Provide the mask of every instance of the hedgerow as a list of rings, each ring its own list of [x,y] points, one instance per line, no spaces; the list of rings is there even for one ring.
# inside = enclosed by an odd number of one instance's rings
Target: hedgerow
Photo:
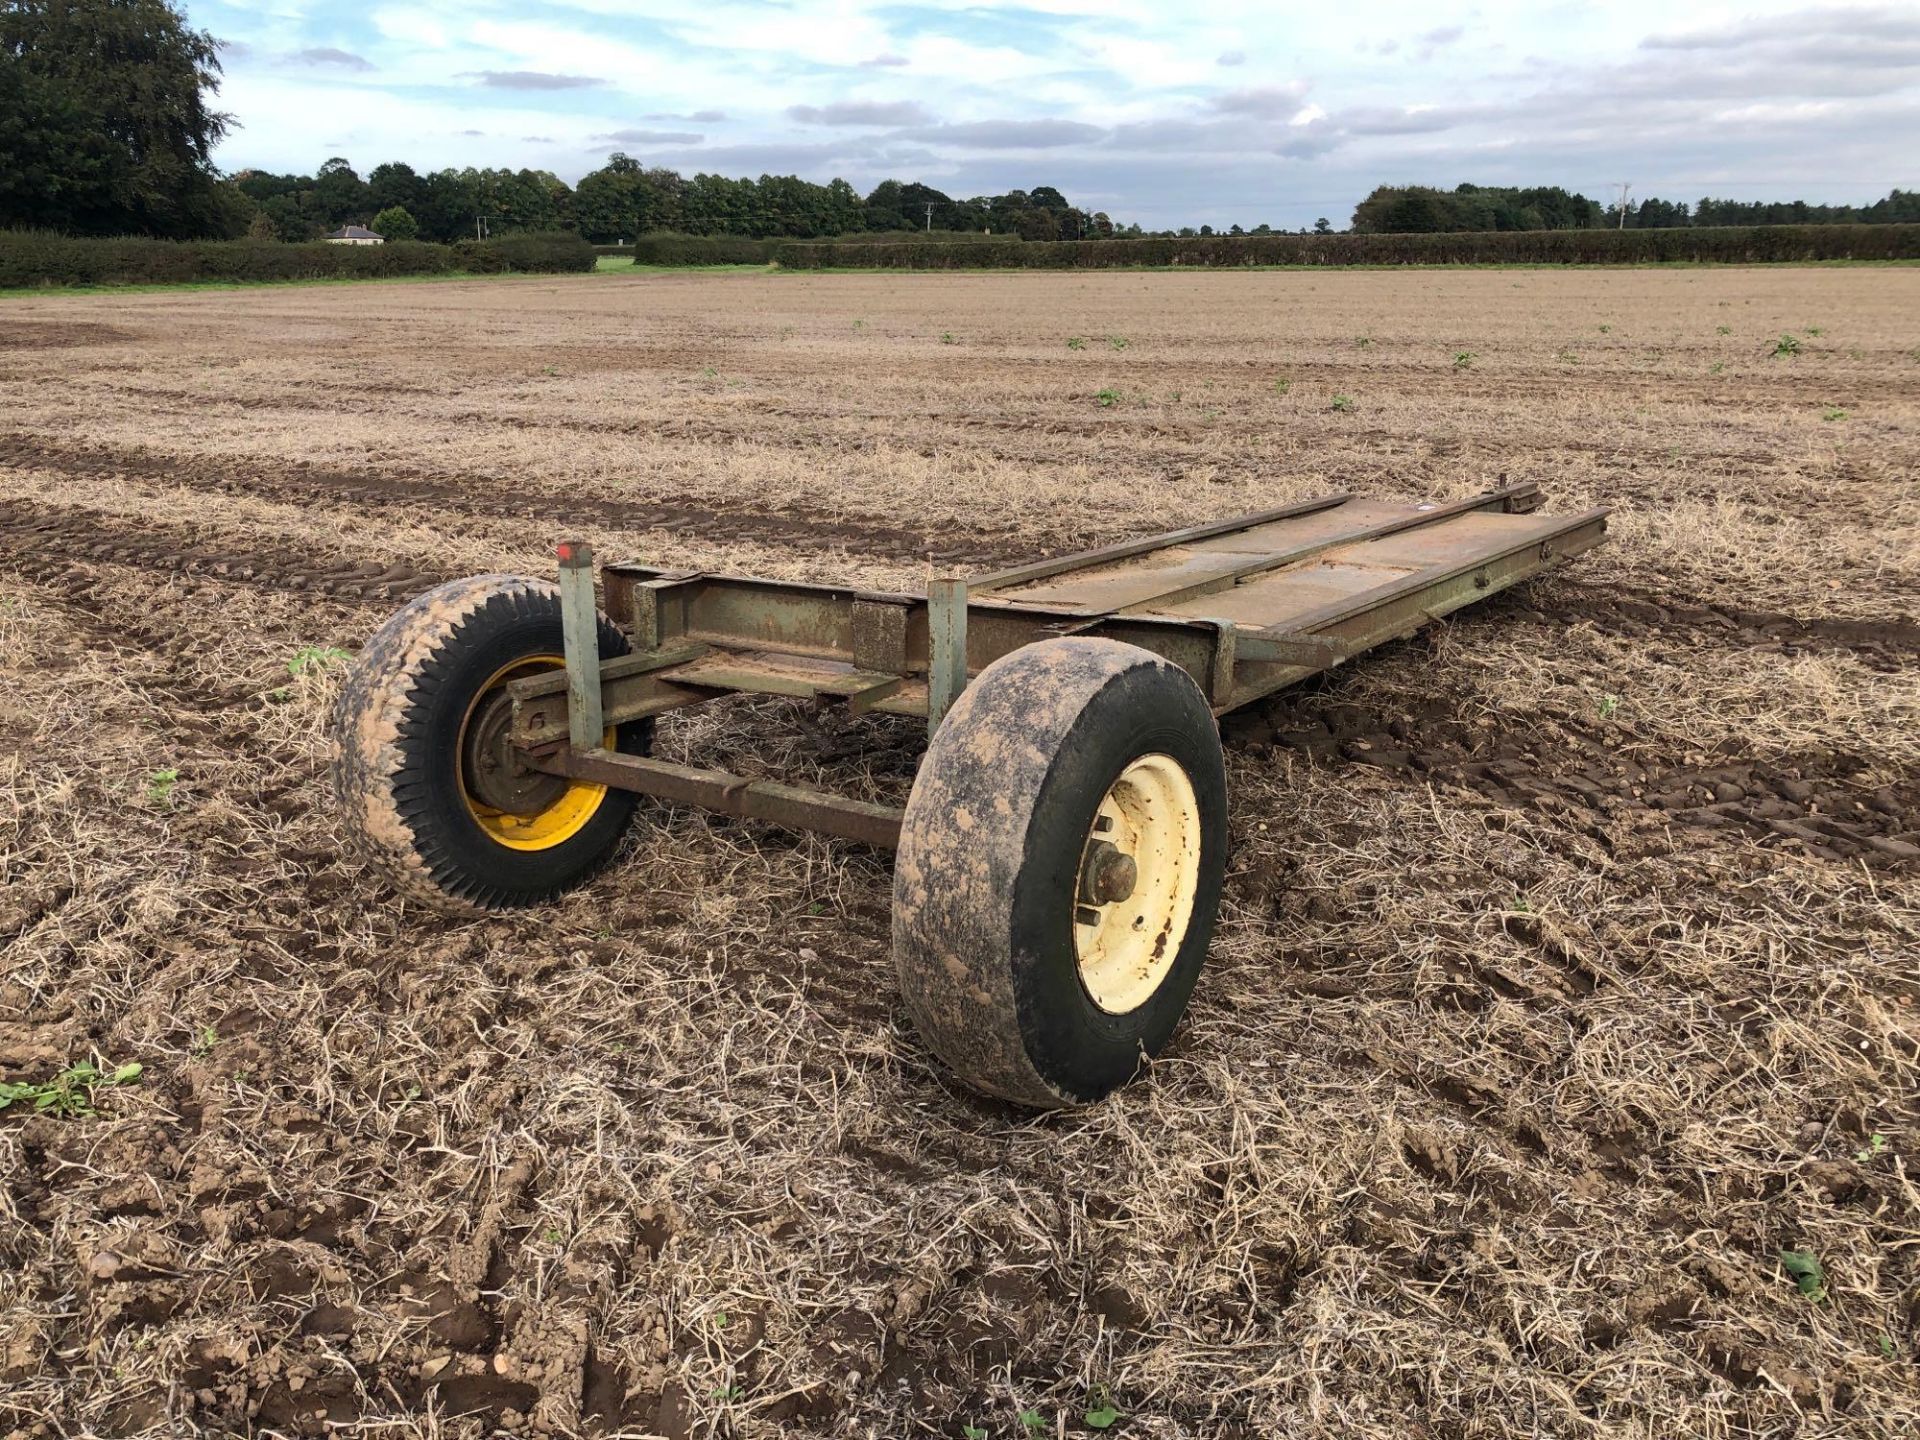
[[[253,282],[474,273],[588,271],[594,264],[593,248],[575,234],[523,235],[481,242],[463,241],[451,246],[417,242],[393,242],[371,246],[245,241],[223,242],[175,242],[140,237],[82,238],[41,231],[0,231],[0,288],[212,282]]]
[[[743,236],[714,235],[706,236],[660,232],[641,236],[633,243],[617,247],[596,247],[601,255],[630,255],[639,265],[675,265],[768,264],[779,242]]]
[[[505,272],[548,273],[590,272],[595,268],[595,248],[574,231],[557,231],[519,234],[485,241],[457,241],[452,247],[456,262],[453,268],[476,273],[501,273]]]
[[[1416,234],[1220,236],[1041,242],[845,244],[792,241],[779,247],[776,259],[791,268],[872,267],[922,269],[970,268],[1100,268],[1150,266],[1228,267],[1265,265],[1526,264],[1629,264],[1663,262],[1756,263],[1920,258],[1920,224],[1877,224]]]

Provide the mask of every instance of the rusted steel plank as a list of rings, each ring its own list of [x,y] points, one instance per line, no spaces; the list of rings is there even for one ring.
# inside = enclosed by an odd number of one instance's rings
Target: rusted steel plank
[[[969,671],[968,638],[968,581],[946,576],[929,582],[927,606],[928,659],[928,731],[936,728],[966,685]]]
[[[891,677],[914,681],[872,707],[898,713],[925,713],[926,679],[935,668],[928,602],[924,598],[884,596],[851,589],[703,575],[659,589],[660,654],[696,646],[709,647],[700,659],[659,677],[664,683],[697,684],[702,667],[739,664],[750,653],[754,667],[779,657],[784,666],[837,665],[847,670],[887,675],[885,667],[859,663],[875,657],[874,648],[861,647],[854,616],[864,605],[898,604],[904,617],[900,648],[891,652],[903,668]],[[1174,661],[1203,683],[1214,655],[1215,626],[1151,616],[1065,615],[1057,608],[992,602],[954,610],[955,620],[964,612],[964,673],[975,674],[1014,648],[1071,633],[1095,633],[1141,645]],[[948,660],[952,680],[961,675],[958,646]]]
[[[586,750],[602,746],[605,740],[602,704],[601,670],[592,550],[585,541],[569,540],[558,545],[560,596],[570,741],[575,748]]]
[[[1302,631],[1301,618],[1339,607],[1362,605],[1385,586],[1407,582],[1449,566],[1466,564],[1553,536],[1566,526],[1568,518],[1477,512],[1452,515],[1433,525],[1406,529],[1387,537],[1339,547],[1308,560],[1247,577],[1229,589],[1169,604],[1156,613],[1169,618],[1224,618],[1259,630]]]
[[[852,593],[707,576],[669,600],[663,595],[663,632],[733,647],[761,649],[833,659],[851,659],[853,600]]]
[[[660,673],[658,679],[677,685],[693,685],[711,689],[807,697],[852,695],[899,678],[886,672],[856,670],[841,662],[762,651],[721,650],[715,650]]]
[[[878,708],[901,694],[911,683],[905,676],[888,678],[863,690],[848,693],[845,697],[850,711],[856,715]]]
[[[1225,703],[1231,696],[1238,653],[1237,628],[1231,620],[1216,621],[1214,654],[1204,687],[1210,705]]]
[[[1279,549],[1185,586],[1175,588],[1122,606],[1117,613],[1153,613],[1173,604],[1227,589],[1254,575],[1281,568],[1345,546],[1377,540],[1417,528],[1429,526],[1471,511],[1498,509],[1511,514],[1514,500],[1537,494],[1537,486],[1528,481],[1450,503],[1418,507],[1412,514]]]
[[[1330,668],[1348,657],[1338,642],[1325,638],[1298,634],[1240,629],[1236,634],[1236,659],[1241,662],[1270,662],[1298,666],[1313,670]]]
[[[1362,496],[1331,508],[1273,521],[1207,539],[1182,543],[1059,576],[1009,587],[994,596],[1004,604],[1057,606],[1072,614],[1148,613],[1181,607],[1181,601],[1230,589],[1243,578],[1303,561],[1327,549],[1349,545],[1368,536],[1423,526],[1455,512],[1455,507],[1432,504],[1420,507]],[[1533,496],[1533,486],[1524,484],[1469,499],[1461,506],[1503,511]]]
[[[863,669],[883,671],[897,675],[907,673],[907,624],[909,607],[906,603],[855,598],[852,610],[852,663]]]
[[[1417,571],[1312,611],[1286,617],[1287,634],[1242,629],[1238,638],[1241,657],[1230,702],[1216,711],[1238,707],[1389,640],[1408,635],[1466,605],[1488,597],[1603,542],[1607,512],[1603,509],[1560,519],[1551,536],[1532,535],[1526,542],[1464,562]],[[1308,649],[1316,641],[1336,652],[1331,660]]]
[[[927,710],[926,684],[924,679],[905,679],[894,693],[873,701],[866,707],[875,712],[924,718]]]
[[[636,653],[607,660],[600,665],[602,727],[615,727],[712,698],[714,691],[681,687],[665,683],[661,672],[693,662],[708,651],[706,645],[690,645],[650,653]],[[514,744],[524,749],[537,748],[571,738],[570,712],[565,700],[570,676],[563,669],[511,681],[507,687],[515,705],[511,733]],[[596,745],[604,735],[604,729],[596,734]]]
[[[1339,506],[1352,498],[1350,494],[1340,493],[1298,502],[1267,511],[1062,556],[973,577],[968,579],[969,590],[976,595],[1073,571],[1101,565],[1158,550]]]
[[[822,677],[818,684],[819,693],[827,696],[850,697],[861,694],[870,694],[877,689],[895,688],[904,681],[905,677],[882,671],[850,669],[836,671]]]
[[[704,644],[694,644],[649,652],[641,651],[603,661],[600,670],[603,691],[612,682],[663,668],[684,664],[707,653],[710,647]],[[526,701],[564,693],[567,687],[565,670],[554,670],[508,682],[507,690],[515,700]]]
[[[1576,553],[1561,546],[1562,539],[1592,529],[1595,537],[1578,548],[1590,548],[1604,531],[1609,508],[1602,507],[1570,516],[1549,518],[1543,527],[1516,544],[1466,557],[1437,568],[1421,569],[1308,612],[1287,617],[1288,628],[1297,633],[1311,633],[1437,583],[1472,574],[1492,562],[1530,551],[1536,552],[1535,570],[1559,554]]]
[[[564,749],[534,762],[549,772],[734,816],[829,834],[883,848],[898,847],[902,809],[816,790],[602,750],[587,752]]]
[[[607,727],[615,727],[715,698],[721,691],[670,685],[650,674],[626,677],[603,688],[602,724]],[[513,743],[521,749],[535,749],[566,741],[571,737],[567,713],[556,697],[539,697],[517,704],[511,734]]]

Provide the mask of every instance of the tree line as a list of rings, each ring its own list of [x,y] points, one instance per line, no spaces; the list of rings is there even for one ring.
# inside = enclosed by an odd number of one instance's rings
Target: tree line
[[[1651,197],[1626,205],[1624,220],[1619,203],[1608,205],[1560,187],[1490,187],[1464,183],[1451,190],[1420,186],[1379,186],[1357,205],[1352,220],[1351,231],[1363,234],[1487,232],[1606,228],[1647,229],[1656,228],[1875,223],[1912,223],[1920,220],[1920,192],[1893,190],[1887,197],[1865,206],[1811,204],[1807,202],[1744,202],[1706,197],[1691,205]]]
[[[1864,206],[1814,204],[1803,201],[1779,202],[1749,202],[1703,197],[1694,205],[1651,198],[1627,206],[1624,229],[1779,225],[1879,224],[1920,222],[1920,191],[1905,191],[1895,188],[1886,197]],[[1608,207],[1609,223],[1620,223],[1619,208]]]
[[[365,224],[386,237],[448,241],[518,231],[575,230],[594,243],[611,244],[658,232],[762,238],[813,238],[890,231],[992,231],[1037,240],[1107,238],[1121,232],[1105,213],[1082,211],[1051,185],[959,200],[920,183],[885,180],[864,196],[841,178],[821,184],[790,176],[763,175],[757,180],[702,173],[689,177],[616,153],[573,187],[550,171],[467,168],[420,173],[403,161],[382,162],[362,178],[345,157],[328,159],[313,176],[242,170],[231,183],[260,219],[247,221],[258,233],[289,241],[308,239],[344,224]]]

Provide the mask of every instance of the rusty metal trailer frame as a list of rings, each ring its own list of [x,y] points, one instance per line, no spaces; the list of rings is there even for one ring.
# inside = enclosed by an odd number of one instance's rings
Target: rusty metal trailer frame
[[[851,710],[925,716],[932,731],[974,674],[1019,647],[1071,635],[1119,640],[1157,654],[1192,676],[1216,715],[1231,711],[1564,562],[1604,540],[1608,510],[1537,516],[1538,487],[1520,483],[1448,504],[1395,507],[1342,494],[972,577],[937,577],[922,595],[614,564],[601,568],[605,610],[633,643],[634,653],[596,664],[594,581],[591,551],[577,540],[559,547],[566,668],[511,682],[513,743],[531,768],[667,800],[888,847],[897,845],[902,810],[840,795],[616,752],[603,743],[611,728],[731,693],[774,694],[845,703]],[[1285,586],[1308,593],[1337,568],[1349,588],[1305,607],[1281,605],[1269,624],[1248,621]],[[1526,517],[1512,522],[1458,524],[1472,515]]]

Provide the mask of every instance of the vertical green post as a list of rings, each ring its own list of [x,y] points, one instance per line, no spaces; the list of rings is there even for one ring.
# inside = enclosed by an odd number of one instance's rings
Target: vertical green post
[[[928,678],[928,726],[930,735],[937,729],[944,716],[967,682],[967,584],[964,578],[942,577],[931,581],[928,588],[929,663]]]
[[[570,743],[576,751],[604,749],[604,728],[592,551],[585,541],[565,541],[558,548],[564,655],[566,672]]]

